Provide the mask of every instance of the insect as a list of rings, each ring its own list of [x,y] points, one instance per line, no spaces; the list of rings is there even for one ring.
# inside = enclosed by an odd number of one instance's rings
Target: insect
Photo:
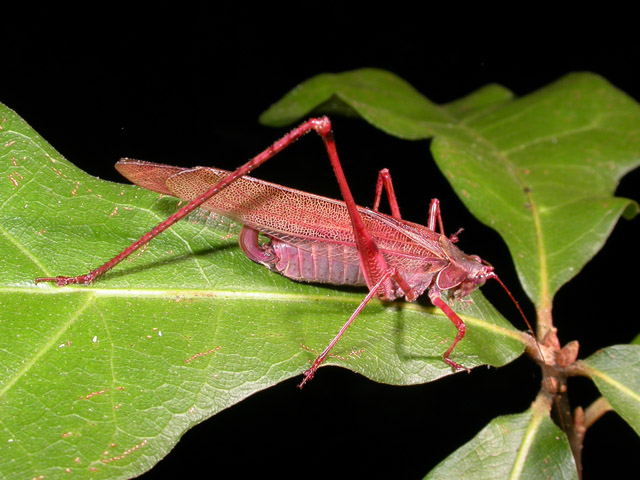
[[[331,350],[373,296],[388,301],[403,297],[408,301],[414,301],[426,291],[432,303],[443,311],[457,329],[457,335],[442,357],[455,370],[467,369],[451,359],[450,354],[465,335],[466,326],[442,296],[461,301],[489,279],[496,279],[523,313],[516,301],[489,264],[474,255],[467,255],[455,246],[457,235],[445,236],[438,199],[432,199],[427,226],[406,221],[401,218],[390,175],[386,169],[379,172],[373,209],[356,206],[339,160],[328,117],[318,117],[306,121],[233,172],[207,167],[183,168],[131,159],[121,159],[115,168],[135,184],[160,193],[178,197],[190,202],[106,263],[84,275],[36,278],[36,282],[54,282],[59,286],[90,283],[175,223],[199,207],[233,219],[243,225],[238,239],[245,256],[273,271],[297,281],[368,286],[369,293],[304,375],[300,388],[312,378]],[[342,202],[244,176],[310,131],[316,131],[323,140],[344,200]],[[378,211],[383,190],[388,198],[391,216]],[[261,245],[258,234],[262,234],[269,240]]]

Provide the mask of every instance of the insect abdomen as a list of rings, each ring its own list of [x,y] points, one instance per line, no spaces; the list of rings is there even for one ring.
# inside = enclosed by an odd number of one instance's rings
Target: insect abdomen
[[[272,268],[279,273],[294,280],[300,281],[359,286],[367,285],[360,269],[357,251],[354,246],[316,242],[311,242],[303,246],[297,246],[272,238],[271,247],[278,259]]]

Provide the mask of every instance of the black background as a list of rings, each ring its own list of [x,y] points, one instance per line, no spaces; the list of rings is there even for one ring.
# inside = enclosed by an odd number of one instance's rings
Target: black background
[[[258,125],[257,116],[296,84],[313,75],[370,66],[393,70],[436,103],[451,101],[493,81],[501,84],[523,96],[573,71],[596,71],[638,101],[638,42],[620,21],[626,14],[618,11],[610,18],[602,11],[592,19],[559,16],[555,11],[516,13],[420,10],[386,4],[383,12],[327,4],[298,5],[295,9],[268,7],[214,7],[205,3],[159,2],[147,7],[117,6],[83,8],[37,7],[3,12],[0,40],[0,101],[14,109],[64,156],[93,175],[120,182],[111,165],[122,156],[185,166],[210,165],[231,169],[252,156],[285,132]],[[368,475],[375,477],[420,478],[446,455],[473,437],[495,415],[525,411],[536,394],[540,373],[524,358],[498,370],[477,369],[470,376],[458,375],[428,385],[409,387],[382,386],[345,370],[326,367],[302,393],[295,388],[297,378],[257,394],[189,431],[171,453],[143,478],[164,478],[178,474],[245,477],[259,475],[353,478]],[[404,218],[425,222],[430,197],[440,197],[447,229],[466,227],[459,246],[490,261],[521,302],[526,304],[504,244],[495,233],[474,221],[431,162],[413,162],[428,155],[429,142],[406,142],[388,136],[359,121],[334,118],[334,128],[341,157],[358,203],[370,205],[378,169],[391,168]],[[636,273],[637,222],[621,222],[601,254],[557,295],[553,313],[562,343],[579,339],[583,358],[603,346],[629,342],[638,331],[634,296],[637,281],[627,281],[621,272]],[[615,414],[609,413],[588,432],[584,451],[585,479],[638,466],[638,437]],[[281,159],[261,168],[259,176],[295,188],[338,197],[335,181],[319,140],[312,138],[301,140]],[[588,381],[576,379],[570,385],[574,404],[587,406],[598,394]],[[489,284],[482,290],[516,323],[519,318],[498,287]],[[625,177],[617,194],[638,200],[639,173]]]

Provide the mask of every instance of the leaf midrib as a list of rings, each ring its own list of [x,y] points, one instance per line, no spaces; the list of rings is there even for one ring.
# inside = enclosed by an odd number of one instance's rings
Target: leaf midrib
[[[538,204],[535,202],[531,191],[525,189],[529,209],[533,223],[536,241],[536,251],[538,252],[539,268],[539,287],[541,307],[545,308],[550,302],[549,297],[549,286],[547,258],[542,226]],[[460,122],[458,126],[475,139],[481,143],[505,166],[505,170],[507,170],[520,186],[524,187],[526,184],[518,173],[514,163],[510,161],[508,156],[493,143],[478,131],[464,122]]]

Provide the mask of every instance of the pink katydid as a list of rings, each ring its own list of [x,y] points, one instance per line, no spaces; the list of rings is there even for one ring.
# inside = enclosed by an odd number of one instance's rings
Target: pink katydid
[[[465,335],[466,325],[442,298],[446,291],[454,300],[461,300],[492,278],[500,283],[522,313],[518,304],[495,273],[493,267],[474,255],[467,255],[455,246],[458,236],[445,237],[438,199],[432,199],[427,227],[401,219],[389,172],[385,169],[379,173],[373,210],[356,205],[341,167],[328,117],[309,119],[233,172],[207,167],[184,168],[124,158],[116,164],[117,170],[135,184],[160,193],[175,196],[190,202],[109,261],[85,275],[36,278],[36,283],[52,281],[61,286],[72,284],[89,284],[148,242],[199,207],[233,219],[243,225],[239,238],[240,247],[250,259],[293,280],[346,285],[367,285],[369,293],[333,339],[305,373],[300,387],[310,380],[336,343],[370,300],[375,297],[388,301],[403,297],[408,301],[414,301],[427,290],[432,303],[443,311],[457,329],[457,335],[443,356],[444,361],[456,370],[467,369],[451,359],[450,354]],[[324,141],[344,201],[330,199],[244,176],[313,129]],[[384,189],[393,214],[387,215],[378,211]],[[258,234],[266,236],[269,241],[260,245]]]

